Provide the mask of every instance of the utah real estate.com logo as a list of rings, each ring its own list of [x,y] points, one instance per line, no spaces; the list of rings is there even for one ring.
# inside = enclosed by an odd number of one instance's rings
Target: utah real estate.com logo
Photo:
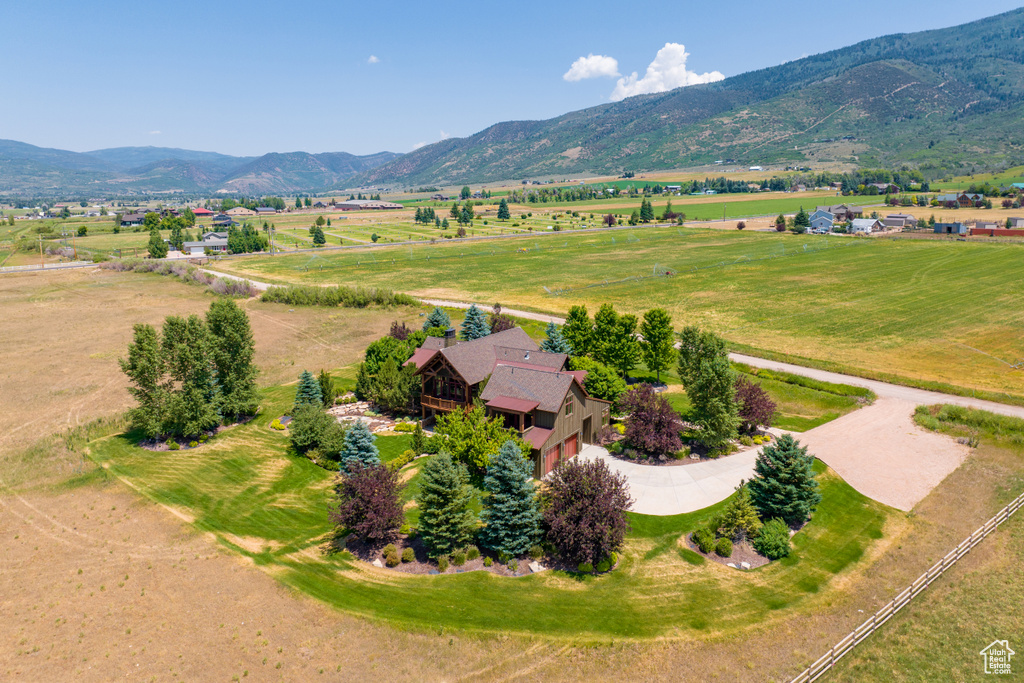
[[[979,653],[984,659],[984,674],[1011,674],[1011,665],[1010,661],[1015,652],[1010,648],[1007,640],[995,640]]]

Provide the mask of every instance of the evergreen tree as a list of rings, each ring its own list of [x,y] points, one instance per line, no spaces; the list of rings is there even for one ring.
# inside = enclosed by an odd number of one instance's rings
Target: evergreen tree
[[[801,206],[797,214],[795,215],[793,225],[797,228],[806,228],[810,226],[810,222],[809,217],[807,213],[802,206]]]
[[[295,204],[295,208],[297,209],[301,209],[303,205],[302,206],[302,202],[301,198],[297,197],[296,196]]]
[[[163,433],[164,410],[168,389],[164,382],[165,367],[158,335],[154,327],[144,324],[135,324],[134,329],[134,341],[128,346],[128,358],[119,360],[120,366],[131,382],[129,392],[139,404],[128,411],[128,417],[131,428],[140,430],[146,437],[153,438]]]
[[[323,402],[320,384],[311,372],[304,370],[299,377],[299,382],[294,403],[295,407],[306,404],[321,406]]]
[[[660,383],[660,372],[670,367],[675,357],[674,338],[670,315],[664,309],[656,308],[648,311],[644,314],[640,329],[640,333],[643,338],[642,347],[642,355],[647,368],[656,372],[657,379]]]
[[[574,356],[580,356],[589,355],[593,348],[593,324],[584,305],[570,307],[569,311],[564,324],[561,329],[561,333],[570,346]]]
[[[735,497],[730,499],[720,516],[714,520],[713,524],[721,535],[735,541],[740,540],[744,537],[749,538],[756,537],[762,525],[756,508],[753,503],[749,487],[742,482],[737,488]]]
[[[338,392],[333,378],[326,370],[322,370],[316,378],[321,389],[322,402],[325,407],[329,407],[333,406]]]
[[[654,220],[654,211],[651,202],[645,198],[642,202],[639,215],[640,222],[648,223]]]
[[[788,433],[779,438],[775,445],[764,445],[755,462],[755,476],[748,484],[754,505],[764,519],[779,518],[791,526],[797,526],[808,520],[821,499],[817,482],[814,478],[813,467],[814,458]]]
[[[416,368],[412,366],[400,367],[395,357],[390,356],[384,362],[375,376],[369,380],[367,398],[380,408],[390,412],[398,412],[411,409],[414,405],[421,386],[419,378],[415,374]]]
[[[159,229],[154,226],[150,231],[148,247],[148,254],[150,258],[157,259],[161,259],[167,256],[168,250],[167,244],[163,242]]]
[[[460,208],[458,202],[453,202],[452,206],[449,213],[450,217],[459,220],[461,213]]]
[[[562,353],[568,355],[572,355],[572,347],[565,339],[560,329],[553,322],[549,322],[545,330],[546,334],[545,340],[540,344],[540,350],[553,353]]]
[[[255,414],[259,406],[259,394],[256,384],[258,369],[253,363],[255,352],[255,344],[248,316],[231,298],[221,298],[211,304],[206,316],[206,323],[209,329],[212,347],[212,356],[220,389],[222,414],[236,419],[241,416]]]
[[[498,220],[506,220],[510,219],[511,215],[509,210],[508,203],[504,197],[500,200],[497,215]]]
[[[639,224],[640,220],[640,214],[638,210],[634,210],[630,216],[628,221],[629,225],[634,226]]]
[[[447,218],[444,218],[441,222],[439,227],[443,229],[448,229],[450,226]]]
[[[326,238],[321,227],[314,225],[309,230],[314,246],[321,246],[326,244]]]
[[[470,542],[478,522],[470,507],[474,493],[468,482],[468,474],[464,465],[455,462],[446,452],[428,460],[422,471],[419,495],[417,501],[420,512],[418,532],[432,557],[437,557],[464,547]]]
[[[471,202],[465,202],[460,212],[459,222],[467,225],[471,224],[475,216]]]
[[[491,460],[484,482],[484,488],[489,495],[483,500],[482,520],[485,525],[479,535],[482,546],[495,552],[516,556],[525,554],[539,541],[541,517],[532,480],[533,469],[532,462],[524,457],[519,447],[513,441],[507,441]]]
[[[346,432],[344,442],[339,455],[340,464],[343,471],[348,469],[357,462],[366,467],[381,464],[378,448],[375,443],[375,435],[371,432],[366,424],[360,420],[355,422]]]
[[[441,328],[446,329],[450,327],[451,323],[449,315],[441,307],[435,307],[428,315],[425,321],[422,329],[425,331],[431,328]]]
[[[473,304],[468,309],[464,320],[461,326],[461,336],[463,340],[469,341],[483,337],[490,334],[490,326],[483,312]]]

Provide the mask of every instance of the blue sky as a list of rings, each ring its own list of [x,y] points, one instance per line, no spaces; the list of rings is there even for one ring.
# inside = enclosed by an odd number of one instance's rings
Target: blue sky
[[[404,152],[447,136],[466,136],[502,120],[548,118],[633,93],[717,74],[727,77],[887,34],[950,26],[1017,8],[1021,3],[999,0],[968,4],[948,0],[840,3],[798,0],[782,3],[756,2],[567,3],[522,1],[517,3],[281,2],[219,0],[162,2],[6,0],[0,54],[5,106],[0,107],[0,137],[77,151],[131,145],[179,147],[242,155],[292,151]],[[576,59],[594,55],[569,72]],[[647,78],[647,68],[657,57],[658,64]]]

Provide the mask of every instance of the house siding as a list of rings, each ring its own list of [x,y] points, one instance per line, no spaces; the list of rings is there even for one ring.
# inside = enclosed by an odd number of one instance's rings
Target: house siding
[[[542,447],[533,451],[535,463],[535,477],[540,478],[547,473],[543,471],[544,463],[544,454],[553,447],[560,446],[559,459],[564,457],[564,442],[577,435],[577,454],[581,451],[584,445],[593,443],[604,424],[604,413],[610,406],[609,402],[588,397],[579,385],[574,382],[567,397],[571,395],[573,399],[573,413],[567,417],[564,413],[565,407],[564,401],[557,414],[543,411],[536,411],[536,426],[554,430]],[[583,431],[584,421],[590,417],[589,434]]]

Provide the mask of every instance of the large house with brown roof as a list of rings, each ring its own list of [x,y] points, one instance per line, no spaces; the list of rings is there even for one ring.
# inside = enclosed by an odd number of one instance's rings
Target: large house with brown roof
[[[482,401],[490,415],[501,415],[506,426],[515,430],[531,445],[536,477],[544,477],[561,461],[574,457],[586,443],[594,443],[601,429],[610,421],[610,403],[590,396],[583,385],[586,372],[566,370],[568,358],[565,354],[543,352],[522,329],[517,327],[470,341],[456,341],[454,329],[449,329],[445,337],[429,337],[406,363],[416,366],[421,379],[421,406],[424,420],[454,410],[469,410],[476,398]]]

